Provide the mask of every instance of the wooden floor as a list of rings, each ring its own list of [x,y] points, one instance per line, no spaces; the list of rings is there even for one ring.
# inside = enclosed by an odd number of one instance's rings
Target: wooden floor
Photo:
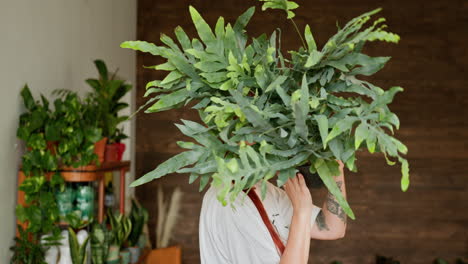
[[[350,221],[346,237],[339,241],[312,241],[310,263],[329,263],[333,260],[341,260],[345,264],[372,263],[375,254],[392,256],[408,264],[428,264],[436,257],[453,259],[457,256],[468,257],[468,114],[468,51],[468,1],[464,0],[395,0],[391,1],[377,0],[297,0],[304,7],[297,12],[296,23],[302,27],[307,23],[311,25],[315,37],[321,45],[336,31],[335,20],[342,25],[350,18],[377,7],[384,7],[382,15],[386,17],[391,30],[401,35],[400,45],[374,44],[365,50],[372,55],[393,56],[385,69],[371,79],[384,88],[396,85],[404,87],[406,92],[397,95],[391,109],[399,115],[402,127],[396,134],[409,148],[409,157],[411,168],[411,185],[408,192],[402,193],[399,187],[400,167],[387,167],[382,156],[363,153],[358,159],[359,173],[347,173],[348,192],[349,200],[357,216],[356,221]],[[237,15],[256,2],[252,0],[226,0],[166,1],[138,0],[138,39],[159,43],[160,32],[173,36],[172,29],[179,25],[194,36],[194,30],[188,15],[188,3],[194,5],[213,26],[218,15],[222,15],[229,21],[233,21]],[[137,117],[136,152],[136,175],[144,174],[166,159],[180,151],[175,142],[183,138],[173,124],[182,118],[187,119],[197,119],[196,113],[184,110],[153,114],[141,114]],[[150,211],[152,229],[156,217],[155,188],[160,183],[167,189],[180,185],[185,193],[180,220],[172,243],[182,245],[184,263],[199,263],[198,238],[198,220],[202,194],[198,193],[198,185],[188,185],[187,175],[173,175],[137,188],[137,196]],[[271,31],[280,24],[284,33],[283,44],[286,48],[296,48],[299,42],[290,24],[286,24],[282,13],[262,13],[257,7],[257,13],[248,29],[253,35]],[[151,56],[139,53],[137,61],[138,77],[137,106],[144,103],[143,95],[146,82],[161,78],[160,74],[140,66],[156,64],[160,61]],[[324,192],[313,192],[314,201],[320,202]]]

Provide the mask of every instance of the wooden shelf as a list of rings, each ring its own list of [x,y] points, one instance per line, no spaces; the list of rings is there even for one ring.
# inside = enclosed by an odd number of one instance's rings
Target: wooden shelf
[[[125,214],[125,173],[129,171],[130,167],[130,161],[120,161],[116,162],[103,162],[100,166],[92,165],[84,166],[76,168],[70,167],[62,167],[58,170],[66,182],[91,182],[96,181],[99,183],[98,192],[98,221],[102,222],[104,218],[104,172],[120,171],[120,210],[121,214]],[[25,195],[23,191],[18,190],[18,199],[17,197],[18,204],[25,205]],[[18,187],[23,182],[26,177],[20,167],[18,174]],[[22,225],[24,229],[26,227],[26,223],[21,223],[18,219],[18,224]],[[46,176],[50,177],[52,173],[47,173]]]

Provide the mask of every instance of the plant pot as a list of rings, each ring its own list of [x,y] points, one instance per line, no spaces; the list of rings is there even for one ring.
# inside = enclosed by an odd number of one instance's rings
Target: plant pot
[[[125,250],[120,251],[120,256],[121,262],[119,263],[124,264],[129,264],[131,259],[131,254],[129,250],[127,249],[123,249]]]
[[[142,233],[139,238],[138,241],[138,247],[140,248],[140,252],[142,252],[146,247],[148,242],[147,237],[148,236],[144,233]]]
[[[181,250],[180,246],[175,246],[171,247],[151,250],[146,259],[146,263],[157,264],[181,264]]]
[[[105,136],[104,138],[103,138],[95,143],[94,146],[94,152],[98,157],[99,162],[102,163],[104,162],[104,155],[106,147],[107,139]]]
[[[119,261],[119,259],[120,247],[116,245],[110,245],[108,251],[106,262],[106,263],[114,261]]]
[[[141,251],[139,247],[137,246],[133,246],[135,247],[129,247],[128,249],[131,255],[130,262],[131,264],[135,264],[138,263],[140,257]]]
[[[324,187],[324,184],[322,180],[318,174],[316,173],[311,173],[309,169],[311,165],[310,163],[303,165],[296,168],[300,171],[299,172],[304,176],[304,179],[308,188],[312,188],[316,189]]]
[[[105,154],[104,161],[107,162],[117,162],[122,160],[122,157],[126,147],[125,144],[121,143],[115,143],[111,144],[107,144],[105,148]]]

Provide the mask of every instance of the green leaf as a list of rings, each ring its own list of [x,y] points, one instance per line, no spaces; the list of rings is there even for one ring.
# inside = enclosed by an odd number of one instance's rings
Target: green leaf
[[[312,50],[308,58],[304,67],[309,68],[316,65],[322,59],[323,55],[322,53],[316,50]]]
[[[162,80],[160,84],[162,85],[170,83],[175,81],[178,80],[184,76],[184,75],[177,71],[172,71]]]
[[[168,174],[176,172],[177,170],[181,168],[195,163],[202,154],[201,152],[197,151],[186,151],[172,157],[159,165],[157,168],[138,179],[133,182],[129,187],[135,187],[146,183],[159,178]]]
[[[95,60],[94,63],[96,67],[98,70],[100,77],[104,80],[108,80],[108,70],[106,64],[101,60]]]
[[[317,122],[319,129],[319,130],[323,145],[323,149],[327,148],[326,147],[328,134],[328,120],[326,116],[324,115],[314,115],[314,117]]]
[[[243,14],[238,17],[233,27],[233,30],[236,32],[242,32],[250,20],[253,15],[255,11],[255,7],[250,7],[250,8],[243,13]]]
[[[36,104],[28,86],[26,84],[21,91],[21,95],[23,99],[24,104],[27,110],[33,110],[36,105]]]
[[[267,93],[274,89],[275,89],[286,81],[288,77],[287,76],[279,75],[274,81],[270,83],[265,91],[265,93]]]
[[[216,39],[211,29],[204,19],[202,17],[198,11],[192,6],[189,6],[189,11],[200,38],[205,44],[209,43],[215,40]]]
[[[308,47],[308,51],[311,52],[318,49],[317,48],[316,43],[313,36],[311,32],[310,26],[308,25],[306,25],[305,30],[305,34],[304,32],[306,42]]]
[[[154,104],[145,111],[149,113],[163,111],[169,109],[174,106],[184,101],[189,96],[189,92],[185,89],[181,89],[177,91],[163,96]]]
[[[194,66],[202,71],[211,73],[212,72],[216,72],[222,69],[225,69],[226,67],[225,63],[206,61],[201,61],[197,63]]]
[[[177,39],[181,45],[183,50],[186,50],[191,48],[192,47],[191,42],[189,38],[185,32],[182,27],[179,26],[178,25],[174,31],[175,34]]]
[[[369,129],[366,123],[365,122],[361,122],[357,127],[355,131],[355,149],[357,150],[362,142],[364,140],[368,137],[369,131]]]
[[[355,215],[337,185],[333,177],[339,175],[338,163],[335,161],[328,161],[321,159],[315,159],[314,166],[318,173],[320,177],[329,191],[336,199],[341,207],[351,219],[355,220]]]
[[[401,187],[402,191],[406,192],[408,188],[410,183],[409,176],[409,165],[407,160],[405,159],[400,157],[399,160],[401,164],[401,171],[402,175],[401,182]]]
[[[122,48],[127,48],[139,51],[150,53],[153,55],[157,56],[161,55],[161,51],[160,48],[155,45],[155,44],[144,41],[125,41],[119,46]]]
[[[335,137],[348,130],[350,130],[353,125],[353,123],[357,121],[357,117],[347,116],[346,117],[340,120],[336,123],[331,131],[328,135],[326,139],[326,142],[328,142]]]
[[[375,152],[375,148],[376,144],[377,136],[375,132],[371,130],[370,129],[367,137],[366,142],[366,143],[368,150],[370,153],[374,153]]]

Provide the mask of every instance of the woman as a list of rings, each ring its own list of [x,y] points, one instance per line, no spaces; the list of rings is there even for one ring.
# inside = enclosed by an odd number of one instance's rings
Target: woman
[[[200,219],[200,242],[201,264],[306,264],[308,260],[310,243],[310,239],[329,240],[338,239],[344,237],[346,226],[346,215],[339,205],[334,196],[329,193],[321,209],[313,204],[311,194],[305,183],[303,175],[297,173],[297,176],[288,180],[284,186],[284,191],[270,183],[267,184],[267,193],[265,199],[260,202],[254,203],[256,198],[260,196],[260,184],[256,185],[251,194],[239,196],[232,206],[222,206],[216,197],[218,191],[212,187],[206,192],[203,201]],[[339,161],[341,174],[335,180],[342,193],[346,197],[343,162]],[[266,212],[267,220],[262,221],[261,208]]]

